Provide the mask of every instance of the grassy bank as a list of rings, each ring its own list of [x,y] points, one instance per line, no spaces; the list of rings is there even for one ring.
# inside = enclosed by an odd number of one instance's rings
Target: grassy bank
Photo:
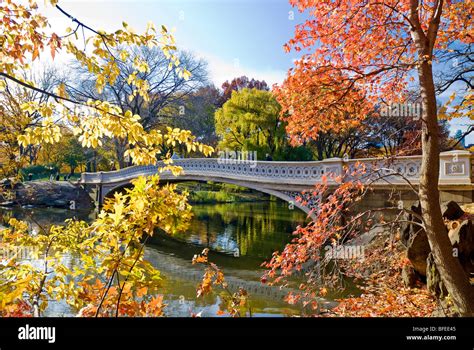
[[[250,189],[228,184],[222,184],[210,182],[206,183],[197,183],[194,182],[190,183],[182,183],[178,185],[178,189],[189,191],[189,202],[197,204],[220,203],[243,202],[268,201],[275,200],[273,197]]]
[[[266,200],[270,200],[270,197],[257,194],[234,193],[230,193],[222,191],[194,191],[190,192],[189,203],[218,203],[241,202],[252,202]]]
[[[33,177],[32,181],[50,181],[50,177],[48,176],[44,176],[40,177],[36,177],[38,178]],[[81,175],[82,174],[74,174],[68,179],[71,181],[76,181],[80,179]],[[69,175],[65,173],[61,174],[60,175],[60,181],[64,181],[64,176],[65,176]],[[55,178],[55,176],[53,176],[53,180],[56,181]],[[28,181],[27,177],[26,179],[25,177],[24,181]]]

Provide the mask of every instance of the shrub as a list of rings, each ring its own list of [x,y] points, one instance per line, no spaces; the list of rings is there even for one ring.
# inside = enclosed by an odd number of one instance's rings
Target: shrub
[[[53,174],[57,172],[59,168],[55,165],[33,165],[24,168],[20,170],[20,174],[23,179],[28,179],[28,175],[32,173],[32,179],[35,180],[40,178],[49,177],[53,172]]]

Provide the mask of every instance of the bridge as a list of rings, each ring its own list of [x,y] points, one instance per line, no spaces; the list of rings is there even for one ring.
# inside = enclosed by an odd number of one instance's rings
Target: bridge
[[[356,161],[365,164],[368,169],[381,168],[388,169],[404,176],[392,175],[375,182],[373,186],[382,190],[395,187],[401,190],[408,189],[406,179],[416,186],[419,182],[421,156],[405,156],[390,160],[379,158],[351,159],[332,158],[321,161],[294,162],[266,161],[256,161],[215,158],[193,158],[177,159],[173,161],[174,165],[182,167],[183,171],[180,175],[175,176],[169,171],[161,172],[160,179],[165,182],[202,181],[209,181],[232,184],[248,188],[272,195],[290,203],[308,213],[311,207],[301,205],[295,199],[304,190],[309,190],[325,176],[331,185],[331,174],[339,175],[343,173],[345,167],[354,168]],[[469,151],[452,151],[441,153],[440,160],[439,185],[443,200],[453,199],[459,202],[472,202],[474,186],[474,158]],[[119,188],[126,186],[134,178],[156,174],[159,168],[165,165],[159,161],[156,165],[144,166],[134,166],[115,171],[91,173],[82,173],[79,183],[95,193],[95,200],[100,205],[106,196]]]

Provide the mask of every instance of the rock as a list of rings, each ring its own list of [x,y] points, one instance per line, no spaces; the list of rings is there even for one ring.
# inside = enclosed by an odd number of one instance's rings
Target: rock
[[[426,273],[427,287],[428,291],[438,298],[443,298],[448,295],[448,293],[442,281],[438,270],[434,262],[434,259],[432,253],[429,253],[426,263],[427,267]]]
[[[14,178],[7,178],[0,180],[0,189],[9,190],[17,189],[25,186],[21,183],[21,182]]]
[[[460,317],[459,313],[455,307],[452,302],[446,299],[440,299],[442,300],[438,300],[438,304],[435,310],[432,312],[431,317]]]
[[[318,301],[318,306],[317,313],[320,314],[325,314],[329,312],[331,310],[337,307],[340,303],[340,302],[321,299],[321,300]]]
[[[421,230],[421,227],[409,222],[422,222],[419,218],[414,215],[410,213],[404,213],[402,220],[407,222],[403,222],[400,228],[401,236],[401,240],[404,245],[408,246],[409,239],[414,236]],[[421,216],[421,206],[419,202],[417,202],[411,206],[411,211]]]
[[[441,206],[443,217],[447,222],[448,233],[452,246],[458,249],[458,256],[466,272],[474,272],[474,234],[472,222],[466,219],[463,222],[457,221],[466,214],[459,205],[454,201],[450,201],[442,204]],[[414,224],[407,224],[403,227],[402,236],[402,242],[407,242],[407,255],[417,273],[422,276],[426,276],[427,260],[430,249],[426,233]],[[411,209],[414,213],[421,214],[421,207],[418,201]],[[414,215],[409,215],[404,218],[410,221],[420,222]]]
[[[451,229],[448,233],[453,248],[457,249],[458,257],[465,271],[469,274],[474,272],[474,226],[471,220],[465,220],[461,222],[456,221],[452,222]]]
[[[461,207],[467,215],[468,214],[474,215],[474,203],[466,203],[461,206]]]
[[[416,272],[421,276],[426,276],[426,259],[431,251],[425,231],[419,226],[413,223],[406,223],[402,228],[401,240],[407,247],[407,256]],[[422,221],[417,216],[407,212],[403,220],[411,221],[417,223]],[[421,216],[421,205],[418,201],[411,206],[411,211]]]
[[[408,242],[407,256],[416,272],[422,276],[426,276],[426,272],[427,266],[426,260],[431,251],[428,241],[426,233],[424,230],[420,230],[410,238]]]
[[[404,283],[407,288],[414,288],[419,280],[419,277],[417,273],[413,267],[409,265],[404,265],[402,269],[402,271],[401,276]]]
[[[442,214],[444,219],[452,221],[453,220],[457,220],[461,218],[465,213],[462,209],[457,203],[453,201],[450,201],[442,204],[441,207]]]
[[[52,202],[52,206],[55,207],[63,208],[67,206],[68,206],[68,202],[64,200],[61,200],[57,199]]]
[[[92,200],[87,192],[82,187],[63,181],[59,182],[55,181],[51,182],[47,181],[32,181],[24,184],[25,185],[15,191],[16,195],[15,201],[22,206],[50,207],[65,208],[69,208],[73,200],[75,209],[89,209],[93,208]]]
[[[426,275],[426,259],[431,250],[427,238],[425,231],[418,225],[409,222],[405,224],[402,233],[401,240],[407,247],[407,256],[411,263],[414,269],[419,275],[424,276]],[[418,223],[422,221],[417,216],[410,213],[406,213],[404,219],[405,220]],[[421,205],[418,201],[411,206],[411,211],[421,216]]]

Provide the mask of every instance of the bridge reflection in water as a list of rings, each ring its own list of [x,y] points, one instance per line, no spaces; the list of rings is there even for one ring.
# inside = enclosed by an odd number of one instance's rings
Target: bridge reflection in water
[[[165,236],[156,232],[145,249],[146,258],[161,271],[163,279],[159,294],[163,294],[166,305],[165,313],[170,316],[189,316],[191,312],[203,312],[202,316],[215,316],[221,302],[218,295],[220,291],[204,298],[196,299],[196,287],[202,279],[204,265],[192,265],[191,261],[194,254],[200,253],[205,246],[211,248],[210,259],[224,270],[230,290],[237,291],[241,286],[251,294],[252,313],[257,316],[273,316],[293,314],[299,314],[301,310],[300,306],[291,306],[282,300],[284,296],[298,284],[283,289],[261,283],[260,278],[263,273],[262,262],[270,258],[273,251],[282,249],[291,238],[291,234],[296,226],[305,222],[306,215],[298,210],[289,210],[287,203],[280,201],[268,201],[268,197],[261,195],[263,201],[219,204],[193,204],[193,216],[189,229],[172,237]],[[89,221],[95,218],[97,212],[84,212],[53,208],[22,208],[0,209],[0,218],[5,217],[0,222],[7,222],[10,217],[26,220],[33,227],[37,222],[46,227],[52,224],[62,224],[65,219],[74,217]],[[47,312],[49,316],[74,315],[72,311],[65,302],[51,302]],[[81,263],[75,256],[66,256],[64,262],[70,269]]]

